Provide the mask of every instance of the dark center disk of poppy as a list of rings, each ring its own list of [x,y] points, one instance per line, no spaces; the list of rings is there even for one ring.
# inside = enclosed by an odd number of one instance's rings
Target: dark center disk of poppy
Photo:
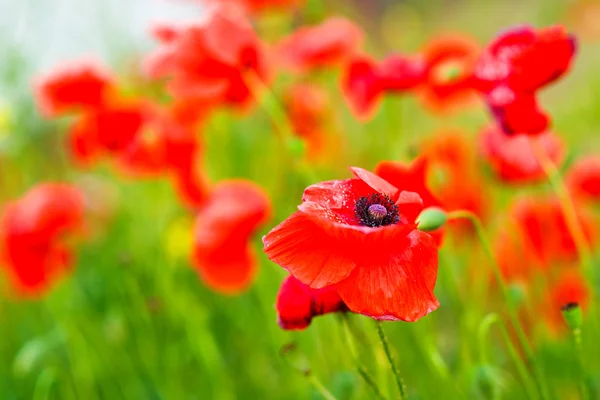
[[[399,219],[398,207],[394,203],[388,196],[379,193],[375,193],[370,196],[363,196],[357,199],[355,203],[355,217],[360,225],[371,227],[378,227],[397,223]]]

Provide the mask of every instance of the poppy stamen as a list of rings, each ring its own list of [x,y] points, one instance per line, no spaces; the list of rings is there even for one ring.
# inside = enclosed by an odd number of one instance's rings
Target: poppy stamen
[[[397,223],[399,220],[398,208],[392,200],[386,195],[378,193],[375,193],[370,196],[364,196],[357,199],[355,205],[355,217],[360,225],[371,227],[378,227]]]
[[[370,216],[374,219],[381,220],[386,216],[388,211],[387,210],[383,205],[379,204],[374,204],[370,206],[369,207],[367,211],[369,215]]]

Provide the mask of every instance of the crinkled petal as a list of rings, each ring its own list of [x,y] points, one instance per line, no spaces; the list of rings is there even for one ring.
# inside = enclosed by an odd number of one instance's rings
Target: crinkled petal
[[[432,237],[422,231],[414,230],[402,241],[383,241],[378,252],[370,253],[371,257],[363,257],[360,264],[352,272],[349,277],[343,280],[337,285],[338,293],[351,311],[363,314],[379,320],[401,320],[411,322],[419,319],[436,309],[439,303],[433,292],[437,276],[438,258],[436,244]]]

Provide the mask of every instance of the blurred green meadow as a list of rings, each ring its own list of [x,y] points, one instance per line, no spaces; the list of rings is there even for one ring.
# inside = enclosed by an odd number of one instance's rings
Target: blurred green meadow
[[[144,2],[77,2],[76,10],[91,9],[77,23],[94,28],[94,46],[62,26],[79,17],[69,14],[69,1],[35,1],[3,0],[16,17],[2,15],[0,43],[0,203],[17,198],[39,181],[75,182],[97,193],[103,217],[90,222],[84,239],[75,241],[77,259],[72,268],[44,297],[31,300],[12,295],[6,277],[2,277],[3,294],[0,300],[0,399],[322,399],[316,386],[323,385],[337,399],[373,399],[373,394],[357,372],[341,315],[332,314],[314,319],[306,331],[283,331],[278,325],[274,305],[279,285],[287,273],[263,255],[261,237],[296,209],[305,187],[317,181],[348,178],[350,164],[371,170],[379,160],[411,160],[418,144],[442,130],[459,129],[473,139],[490,118],[482,105],[448,116],[433,115],[411,96],[385,98],[374,119],[364,124],[353,118],[339,91],[339,72],[328,71],[318,76],[318,84],[328,89],[333,118],[327,123],[340,141],[331,160],[309,162],[310,172],[296,169],[279,147],[269,112],[259,105],[246,114],[220,110],[207,121],[202,133],[205,148],[204,167],[210,179],[247,178],[262,185],[272,200],[273,214],[252,240],[261,265],[252,287],[240,296],[223,296],[204,286],[190,262],[190,230],[195,216],[179,204],[171,186],[163,179],[132,179],[118,175],[107,161],[86,169],[72,167],[64,145],[68,119],[45,121],[36,110],[31,90],[32,79],[63,59],[98,53],[135,91],[136,61],[154,45],[126,28],[135,15],[137,27],[162,19],[159,11],[144,13]],[[482,322],[489,313],[504,314],[503,305],[486,294],[489,283],[484,272],[477,285],[467,284],[471,268],[490,271],[477,240],[448,237],[441,251],[436,292],[441,308],[416,323],[393,322],[383,323],[410,399],[526,399],[499,330],[493,327],[483,334]],[[259,33],[285,32],[294,19],[317,22],[324,15],[345,15],[365,28],[368,52],[382,56],[393,50],[416,51],[431,37],[444,32],[465,32],[485,44],[501,29],[526,22],[539,27],[559,23],[578,33],[583,19],[572,16],[576,1],[455,1],[309,1],[298,15],[269,14],[257,24]],[[600,37],[582,37],[573,68],[563,80],[542,93],[542,101],[553,118],[553,127],[567,146],[566,169],[574,156],[600,151]],[[552,336],[536,330],[535,346],[547,380],[556,383],[555,399],[577,399],[577,365],[569,335]],[[349,313],[349,323],[359,357],[388,399],[396,396],[395,384],[372,319]],[[549,193],[548,184],[515,188],[496,181],[481,162],[486,179],[485,190],[494,201],[486,226],[492,235],[506,205],[516,193]],[[584,358],[596,396],[600,396],[600,342],[583,329]],[[40,21],[51,22],[60,9],[69,16],[44,32]],[[271,90],[277,95],[288,82],[284,76],[275,81]],[[180,3],[164,1],[159,10],[181,7]],[[40,61],[48,46],[60,50]]]

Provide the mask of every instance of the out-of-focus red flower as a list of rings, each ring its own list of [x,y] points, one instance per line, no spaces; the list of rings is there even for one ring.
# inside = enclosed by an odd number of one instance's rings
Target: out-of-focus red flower
[[[410,57],[397,54],[388,57],[379,63],[367,56],[361,55],[352,57],[345,67],[341,86],[346,100],[355,116],[362,120],[369,120],[373,115],[383,94],[401,94],[419,87],[424,82],[426,69],[424,60],[420,57]]]
[[[583,276],[577,272],[573,270],[563,272],[555,282],[551,286],[544,314],[549,325],[555,332],[564,332],[566,327],[563,315],[561,309],[566,306],[576,304],[585,312],[588,308],[591,297],[590,287]]]
[[[199,210],[196,221],[194,235],[194,247],[193,262],[202,280],[211,288],[219,292],[227,294],[236,294],[247,288],[251,283],[255,274],[257,265],[256,258],[252,247],[249,242],[256,229],[266,221],[270,215],[271,206],[268,197],[260,187],[249,181],[237,180],[219,182],[209,193]]]
[[[462,35],[443,35],[431,41],[424,49],[423,56],[426,67],[424,84],[422,88],[422,93],[425,104],[435,111],[448,111],[468,102],[474,96],[473,85],[473,72],[479,51],[479,47],[473,39]]]
[[[250,100],[251,95],[245,79],[245,74],[254,74],[264,81],[268,80],[268,74],[265,45],[255,33],[249,20],[238,7],[221,5],[207,8],[202,22],[185,27],[161,27],[157,32],[161,32],[158,37],[162,42],[161,47],[147,57],[144,66],[147,74],[154,78],[170,77],[168,88],[175,97],[182,98],[203,99],[212,104],[242,106]]]
[[[56,69],[47,75],[37,79],[34,85],[35,97],[38,108],[45,117],[56,117],[68,112],[95,109],[104,105],[113,90],[114,82],[110,73],[93,61],[82,61],[72,63]]]
[[[324,150],[325,144],[325,139],[324,126],[331,111],[329,100],[326,92],[321,88],[315,85],[303,84],[297,84],[290,87],[285,93],[284,102],[287,113],[295,133],[307,143],[307,157],[312,158],[317,156]]]
[[[128,172],[138,175],[153,175],[173,171],[186,170],[192,168],[196,158],[200,156],[200,144],[195,135],[195,131],[190,125],[180,121],[168,110],[164,110],[154,107],[147,114],[141,130],[127,148],[122,151],[118,158],[121,166]]]
[[[199,161],[197,158],[189,168],[182,168],[173,171],[172,179],[179,198],[184,205],[192,209],[197,209],[202,206],[208,195],[210,190],[210,183],[202,168],[198,167]]]
[[[301,330],[307,328],[314,317],[335,312],[346,311],[347,308],[334,287],[328,287],[320,289],[312,289],[292,276],[288,276],[282,283],[277,296],[276,307],[279,325],[284,329],[289,330]]]
[[[362,120],[368,120],[373,116],[384,89],[382,80],[378,65],[369,56],[357,56],[352,58],[346,66],[342,80],[342,90],[346,100],[355,116]]]
[[[439,304],[433,293],[437,275],[438,255],[435,241],[429,234],[416,230],[415,220],[424,205],[418,194],[397,188],[376,175],[360,168],[351,168],[356,178],[346,180],[322,182],[308,187],[304,192],[303,201],[296,212],[266,235],[263,239],[265,252],[270,259],[281,266],[297,279],[314,290],[334,286],[341,298],[351,311],[382,320],[416,321],[437,308]]]
[[[495,124],[484,129],[480,135],[480,143],[483,156],[488,161],[496,175],[503,181],[513,183],[523,183],[540,181],[546,178],[545,173],[538,160],[532,146],[532,141],[537,141],[552,161],[558,165],[564,158],[564,145],[558,136],[552,132],[548,131],[535,137],[531,137],[527,135],[519,135],[507,136]]]
[[[103,154],[119,154],[132,144],[138,135],[144,123],[147,112],[147,105],[139,102],[119,101],[85,112],[81,115],[71,128],[67,138],[70,151],[76,161],[87,164],[97,156]]]
[[[199,0],[204,3],[209,4],[214,4],[233,3],[237,5],[242,7],[249,12],[253,13],[257,13],[269,9],[281,9],[281,10],[300,6],[306,0]]]
[[[489,109],[498,124],[506,134],[512,135],[521,133],[530,135],[544,132],[549,126],[550,120],[548,116],[539,106],[535,94],[527,92],[517,92],[507,86],[499,86],[485,95],[485,98]]]
[[[563,75],[568,69],[576,50],[576,40],[561,26],[555,26],[538,30],[528,26],[507,30],[490,43],[478,61],[475,71],[474,85],[485,97],[492,112],[500,125],[507,134],[519,133],[539,134],[548,128],[548,118],[538,105],[535,96],[535,92]]]
[[[485,184],[479,168],[472,143],[467,140],[466,133],[458,131],[450,131],[437,133],[432,139],[425,142],[423,146],[423,154],[428,161],[432,191],[440,201],[442,208],[448,211],[461,210],[467,210],[472,212],[482,219],[486,219],[489,202],[488,196],[484,188]],[[455,226],[460,232],[470,232],[473,226],[467,221],[458,220],[449,222],[451,226]]]
[[[538,267],[546,269],[552,264],[577,260],[577,248],[569,230],[558,200],[554,198],[534,198],[524,197],[516,201],[510,208],[510,218],[515,227],[511,233],[517,237],[520,242],[525,243],[525,248],[537,262]],[[578,209],[578,219],[590,244],[595,236],[592,219],[582,209]]]
[[[385,88],[386,92],[397,93],[404,93],[405,91],[415,89],[424,83],[428,67],[425,60],[421,55],[413,56],[408,56],[400,54],[392,54],[381,61],[379,67],[379,72],[381,81],[381,85]]]
[[[579,159],[571,166],[566,177],[566,181],[569,189],[576,197],[587,199],[600,200],[600,156],[593,155]]]
[[[16,290],[23,295],[37,296],[45,293],[60,276],[70,268],[72,257],[70,250],[61,241],[62,237],[79,229],[83,223],[84,203],[82,194],[72,186],[56,183],[43,183],[33,188],[21,198],[7,205],[3,215],[0,235],[3,247],[4,265],[13,281]]]
[[[396,187],[401,187],[405,190],[417,193],[422,200],[424,209],[431,207],[442,207],[442,203],[430,190],[427,182],[428,166],[428,162],[426,158],[422,156],[417,158],[411,163],[407,165],[400,162],[388,161],[384,161],[377,164],[374,170],[375,174],[379,176]],[[441,229],[428,233],[435,238],[439,246],[442,242],[443,238],[443,230]]]
[[[276,45],[275,52],[278,61],[284,68],[298,72],[307,72],[313,69],[337,66],[348,60],[358,50],[363,38],[363,33],[354,23],[346,19],[338,17],[331,17],[319,25],[301,28],[282,40]]]

